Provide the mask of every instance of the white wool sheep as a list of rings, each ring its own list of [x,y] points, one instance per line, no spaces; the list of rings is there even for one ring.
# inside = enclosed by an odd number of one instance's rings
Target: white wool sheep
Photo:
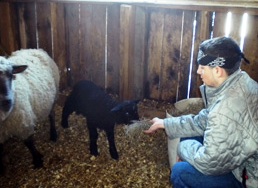
[[[0,157],[3,155],[3,143],[11,137],[17,137],[23,140],[25,144],[31,152],[33,159],[34,168],[42,167],[43,165],[42,155],[37,150],[34,145],[32,136],[34,133],[34,128],[38,122],[45,120],[49,117],[50,119],[50,128],[51,140],[56,141],[57,136],[55,126],[53,110],[54,104],[56,100],[59,87],[59,81],[60,77],[58,67],[45,51],[41,49],[23,49],[12,53],[10,58],[0,57],[0,145]],[[4,166],[0,158],[0,172],[4,173]]]

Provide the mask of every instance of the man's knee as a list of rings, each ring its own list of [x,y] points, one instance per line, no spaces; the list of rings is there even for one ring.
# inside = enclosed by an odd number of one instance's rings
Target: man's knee
[[[175,182],[177,179],[181,179],[180,175],[184,173],[186,169],[187,164],[185,163],[187,162],[178,162],[176,163],[175,163],[171,170],[171,175],[170,179],[171,183]]]

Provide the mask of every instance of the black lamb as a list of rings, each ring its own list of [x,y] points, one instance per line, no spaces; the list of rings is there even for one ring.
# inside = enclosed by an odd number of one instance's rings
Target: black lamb
[[[115,145],[114,134],[114,130],[115,124],[129,124],[133,120],[139,120],[138,109],[137,105],[140,100],[125,101],[121,103],[116,102],[115,100],[102,89],[94,84],[93,82],[86,80],[82,80],[77,83],[68,97],[65,103],[62,114],[62,126],[67,129],[68,125],[68,118],[71,113],[76,112],[76,114],[80,114],[86,117],[88,130],[89,130],[90,146],[90,153],[95,156],[99,155],[97,145],[98,133],[97,128],[104,130],[106,133],[109,144],[109,148],[110,154],[112,158],[118,160],[119,156]]]

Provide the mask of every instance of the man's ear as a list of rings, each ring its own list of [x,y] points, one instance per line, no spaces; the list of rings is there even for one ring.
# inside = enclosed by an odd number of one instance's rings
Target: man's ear
[[[216,73],[218,76],[219,77],[227,77],[228,76],[226,70],[225,69],[218,66],[216,68]]]

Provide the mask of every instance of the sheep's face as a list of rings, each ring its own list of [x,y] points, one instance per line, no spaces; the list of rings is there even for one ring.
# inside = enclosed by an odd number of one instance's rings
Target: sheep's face
[[[14,91],[13,84],[12,82],[14,78],[14,74],[21,72],[25,70],[27,66],[13,66],[6,58],[2,57],[0,57],[0,121],[4,121],[8,116],[12,110],[13,109],[14,101]]]
[[[136,100],[132,101],[126,101],[119,104],[110,111],[113,113],[115,113],[116,119],[116,123],[121,124],[128,124],[132,122],[134,120],[139,120],[138,110],[138,106],[137,105],[139,101],[140,100]]]

